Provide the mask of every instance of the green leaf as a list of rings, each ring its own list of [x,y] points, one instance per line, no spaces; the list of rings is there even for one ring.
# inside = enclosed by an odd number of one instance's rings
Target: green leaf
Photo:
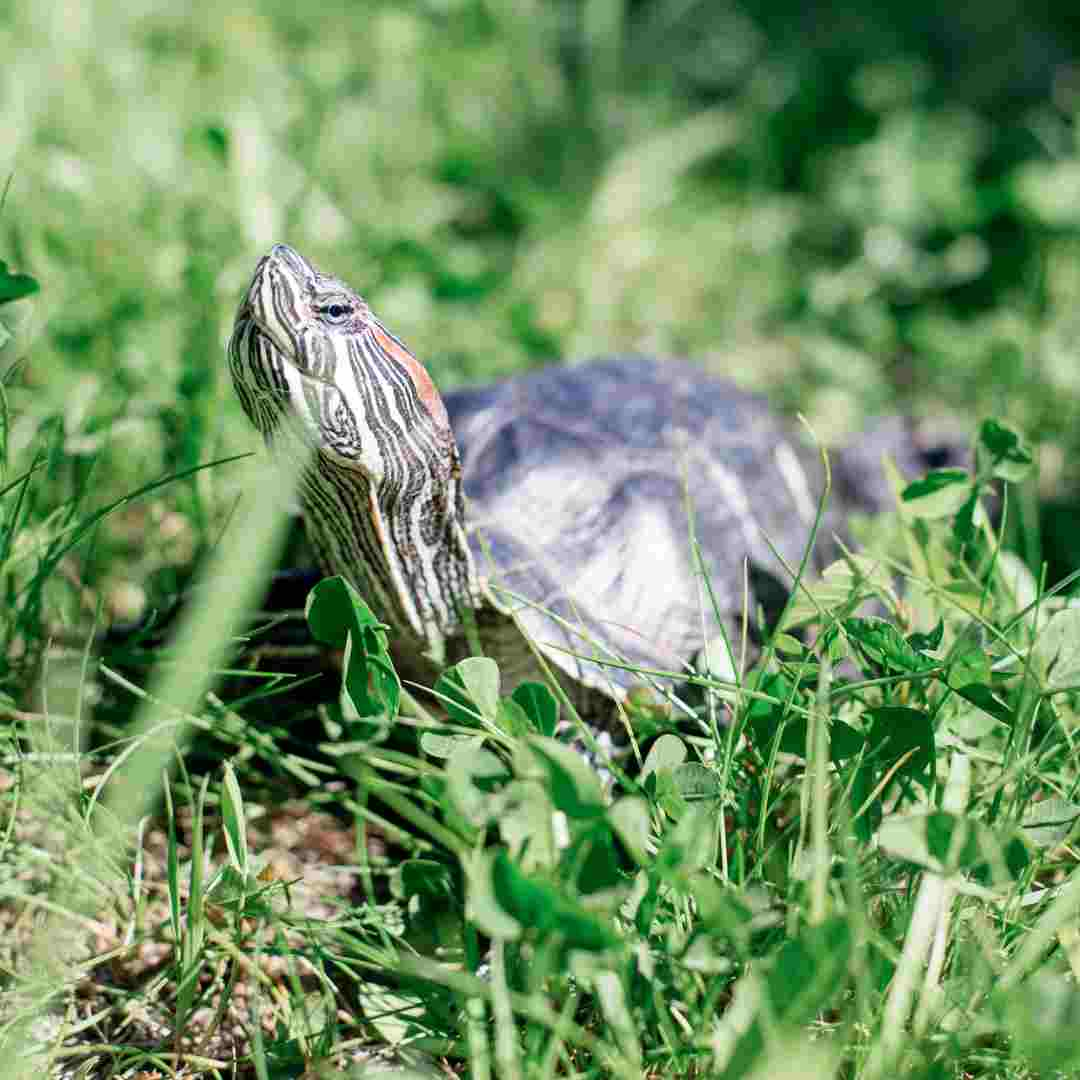
[[[917,672],[929,666],[926,658],[917,653],[894,625],[880,617],[844,618],[842,625],[845,632],[864,658],[877,666],[899,672]]]
[[[672,773],[676,790],[682,798],[688,801],[718,799],[721,795],[721,780],[716,771],[698,762],[688,762],[676,767]]]
[[[1044,680],[1047,689],[1058,689],[1080,685],[1080,608],[1071,607],[1057,612],[1051,617],[1034,643],[1032,655],[1036,671]]]
[[[391,722],[397,715],[400,702],[401,686],[390,656],[385,629],[345,577],[335,576],[320,581],[308,595],[305,614],[313,636],[330,647],[345,649],[343,685],[353,707],[360,717],[384,716]]]
[[[890,857],[943,873],[963,872],[982,884],[997,885],[1012,883],[1029,861],[1027,848],[1014,831],[998,827],[992,829],[971,818],[939,810],[889,818],[880,827],[877,838],[880,849]]]
[[[482,720],[495,726],[498,720],[500,676],[496,662],[486,657],[472,657],[464,660],[443,672],[437,681],[434,689],[453,721],[466,726],[475,727]]]
[[[464,689],[485,719],[495,722],[499,701],[500,677],[499,670],[495,661],[487,657],[472,657],[461,661],[452,669],[460,673]]]
[[[40,287],[37,281],[29,275],[9,272],[6,262],[0,259],[0,305],[23,298],[38,292]]]
[[[647,865],[650,855],[651,821],[648,803],[642,798],[635,796],[626,796],[617,800],[608,811],[608,820],[612,828],[630,855],[642,866]]]
[[[778,951],[768,977],[768,987],[774,1015],[790,1023],[801,1024],[808,1022],[840,992],[843,985],[843,976],[848,966],[852,943],[851,925],[845,916],[834,916],[818,926],[805,926],[798,936],[786,942]]]
[[[504,697],[499,700],[497,715],[497,726],[503,732],[514,737],[521,737],[532,733],[534,728],[529,716],[513,697]]]
[[[725,1078],[777,1076],[782,1062],[792,1063],[793,1050],[780,1041],[786,1029],[800,1028],[825,1009],[843,992],[851,954],[851,929],[845,917],[835,917],[819,925],[803,927],[798,937],[792,938],[779,948],[765,974],[753,969],[739,980],[735,988],[735,1001],[717,1025],[713,1038],[716,1046],[725,1048],[726,1057],[719,1058],[717,1074]],[[785,1076],[834,1076],[837,1066],[816,1062],[804,1050]]]
[[[454,704],[445,703],[452,717],[462,723],[476,725],[476,714],[493,725],[497,720],[499,701],[500,675],[496,662],[488,657],[472,657],[461,661],[443,673],[436,684],[436,693],[445,693],[454,700]],[[446,692],[452,686],[453,692]]]
[[[505,853],[490,851],[476,851],[465,865],[467,883],[466,916],[481,932],[494,939],[506,941],[519,939],[524,928],[521,922],[505,909],[496,893],[493,878],[493,865],[497,854],[505,855]]]
[[[589,898],[598,893],[607,893],[625,884],[624,861],[615,842],[615,834],[607,818],[598,818],[585,827],[573,830],[573,839],[564,856],[565,865],[575,867],[578,871],[571,881],[577,894]]]
[[[549,738],[534,736],[527,741],[529,746],[547,774],[548,792],[554,806],[572,819],[587,820],[603,815],[605,808],[605,803],[599,778],[581,754],[570,748]]]
[[[772,642],[777,652],[784,656],[793,657],[804,657],[808,651],[805,645],[791,634],[778,633],[773,636]]]
[[[932,631],[926,634],[920,633],[912,633],[906,638],[910,647],[918,652],[934,652],[939,648],[942,642],[944,633],[944,619],[939,617],[937,624]]]
[[[955,713],[947,718],[946,725],[949,731],[960,738],[970,741],[975,741],[997,730],[997,721],[980,707],[971,707],[963,706],[956,709]]]
[[[846,722],[838,719],[833,719],[829,725],[830,745],[830,760],[835,763],[843,762],[858,755],[866,744],[866,740],[864,735]]]
[[[1035,972],[1021,985],[999,993],[993,997],[994,1010],[1001,1018],[1017,1056],[1039,1075],[1048,1076],[1073,1072],[1080,1064],[1080,992],[1073,981],[1060,973],[1044,968]]]
[[[750,713],[749,721],[754,737],[754,741],[764,755],[769,753],[778,728],[784,717],[783,707],[757,701]],[[844,721],[834,718],[829,725],[830,738],[829,749],[830,762],[839,763],[858,755],[866,741],[862,734]],[[805,758],[809,723],[805,717],[788,711],[778,749],[783,753]]]
[[[27,349],[37,328],[34,316],[34,301],[31,297],[0,305],[0,363],[9,365],[21,358]]]
[[[1019,482],[1027,476],[1033,464],[1033,456],[1019,431],[999,420],[991,418],[984,421],[980,428],[976,453],[989,459],[992,475],[1010,482]]]
[[[651,746],[642,767],[640,778],[642,783],[653,773],[659,770],[671,770],[685,761],[687,757],[687,750],[685,744],[676,736],[670,733],[660,734]]]
[[[590,988],[595,995],[606,1023],[615,1036],[617,1042],[635,1074],[642,1075],[642,1054],[636,1010],[632,1011],[622,979],[615,971],[609,970],[610,958],[578,951],[571,954],[571,972],[582,985]]]
[[[227,129],[217,124],[209,124],[202,127],[199,133],[204,144],[220,164],[225,164],[228,159],[230,137]]]
[[[960,507],[955,516],[952,529],[953,536],[961,546],[971,543],[975,537],[975,517],[978,506],[978,492],[976,488],[972,488],[968,497]]]
[[[1015,718],[1013,711],[1002,700],[995,696],[989,686],[981,683],[973,683],[956,688],[956,692],[966,700],[997,720],[1011,725]]]
[[[799,755],[805,755],[807,730],[806,721],[790,710],[788,705],[795,685],[784,675],[777,673],[766,673],[759,681],[759,685],[755,689],[775,699],[771,701],[758,698],[752,701],[747,711],[747,721],[753,736],[753,742],[762,755],[768,755],[779,730],[783,728],[779,745],[779,751]]]
[[[957,513],[969,498],[973,487],[972,476],[964,469],[943,469],[930,472],[925,477],[910,484],[902,492],[901,497],[906,509],[915,516],[927,519],[945,518]]]
[[[1002,549],[997,552],[996,568],[999,579],[1013,596],[1013,611],[1019,612],[1034,605],[1038,597],[1039,585],[1035,577],[1019,555],[1011,551]]]
[[[717,827],[719,806],[716,802],[704,803],[699,802],[690,805],[674,827],[666,832],[657,860],[657,867],[667,878],[673,878],[681,884],[686,884],[687,876],[714,865],[717,857],[718,832]]]
[[[563,895],[548,881],[522,873],[505,852],[500,850],[495,853],[489,864],[492,893],[501,910],[523,928],[535,930],[543,935],[557,931],[567,947],[596,951],[616,946],[620,940],[607,923],[584,909],[579,903]]]
[[[895,815],[883,821],[877,832],[877,840],[880,850],[890,858],[907,862],[920,867],[931,867],[929,846],[926,837],[925,814]]]
[[[505,762],[494,754],[473,744],[461,746],[453,752],[446,764],[447,794],[454,808],[466,822],[476,827],[483,827],[496,816],[501,800],[496,797],[497,791],[511,775]]]
[[[549,687],[541,683],[528,681],[519,684],[511,694],[512,699],[524,710],[536,732],[541,735],[550,737],[554,735],[559,717],[559,703]]]
[[[955,690],[973,683],[989,683],[991,679],[991,669],[989,657],[982,641],[975,631],[963,636],[951,651],[946,677],[949,686]]]
[[[401,863],[397,875],[401,897],[405,899],[414,896],[443,900],[453,895],[454,887],[450,868],[445,864],[432,859],[410,858]]]
[[[232,764],[225,762],[221,796],[221,806],[222,822],[230,863],[240,875],[246,875],[248,868],[248,855],[243,798]]]
[[[829,614],[854,612],[867,598],[876,597],[890,605],[894,600],[891,580],[887,569],[877,560],[863,555],[853,555],[834,562],[825,569],[818,580],[804,583],[791,604],[781,629],[787,630],[811,619],[817,619],[819,610]],[[805,595],[807,589],[812,596]]]
[[[447,713],[450,720],[456,724],[470,728],[477,728],[481,723],[481,714],[466,692],[460,673],[451,668],[443,672],[437,680],[433,689],[436,697]]]
[[[500,837],[512,856],[526,873],[540,869],[549,869],[557,864],[560,851],[553,827],[553,807],[541,785],[532,781],[518,781],[506,786],[498,811],[497,824]]]
[[[1040,224],[1056,229],[1073,229],[1080,225],[1080,162],[1071,153],[1054,160],[1028,159],[1011,170],[1009,181],[1012,197],[1025,214],[1033,216]]]
[[[424,1008],[422,1000],[416,996],[408,996],[388,990],[373,982],[366,982],[360,998],[365,1018],[387,1045],[396,1046],[404,1043],[419,1030],[419,1025],[423,1018]]]
[[[943,811],[934,811],[925,816],[926,839],[929,855],[951,871],[959,869],[972,870],[981,860],[981,851],[975,823],[961,816]]]
[[[718,884],[716,880],[704,873],[694,877],[690,883],[690,893],[694,898],[701,924],[711,932],[717,933],[734,942],[745,939],[756,916],[765,916],[766,924],[771,901],[767,894],[751,887],[744,890]],[[775,911],[771,921],[776,922]]]
[[[330,743],[320,744],[326,753],[339,757],[350,754],[367,752],[372,745],[384,741],[389,735],[392,728],[392,719],[385,713],[363,716],[357,709],[347,688],[343,683],[337,702],[327,702],[324,717],[324,726],[330,738]]]
[[[481,747],[484,736],[477,735],[454,734],[450,735],[432,731],[423,731],[419,740],[422,751],[430,757],[438,759],[449,759],[458,748],[464,746]]]
[[[769,755],[778,730],[783,725],[778,750],[805,759],[808,729],[807,718],[789,709],[787,704],[794,685],[782,674],[774,673],[764,676],[758,690],[778,699],[774,702],[758,699],[753,701],[747,712],[747,721],[753,736],[753,741],[761,754]],[[830,736],[830,760],[837,764],[859,754],[865,742],[864,736],[850,725],[840,719],[833,719],[829,726]]]
[[[898,706],[885,706],[870,711],[866,714],[871,723],[867,740],[872,766],[880,777],[904,759],[894,776],[894,780],[911,779],[929,791],[934,781],[935,747],[933,729],[929,715],[921,710]]]
[[[1038,847],[1052,847],[1063,843],[1073,831],[1080,814],[1080,806],[1059,796],[1053,796],[1028,805],[1021,820],[1021,827],[1023,836]]]

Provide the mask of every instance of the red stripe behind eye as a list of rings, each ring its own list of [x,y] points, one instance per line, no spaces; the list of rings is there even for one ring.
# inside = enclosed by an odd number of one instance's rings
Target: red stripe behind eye
[[[436,424],[449,430],[449,419],[441,397],[430,376],[419,360],[378,325],[373,325],[371,328],[377,342],[384,352],[400,363],[408,373],[416,389],[418,397]]]

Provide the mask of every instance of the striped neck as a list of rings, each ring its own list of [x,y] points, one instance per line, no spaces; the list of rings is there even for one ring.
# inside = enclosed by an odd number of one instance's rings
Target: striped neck
[[[463,507],[439,493],[424,493],[424,488],[441,487],[439,476],[423,476],[404,469],[400,478],[374,486],[363,473],[322,453],[302,475],[300,493],[307,533],[325,572],[345,575],[397,637],[415,642],[441,662],[446,640],[461,633],[464,612],[480,604],[480,591],[465,533]],[[456,447],[452,447],[453,461],[457,459]]]
[[[229,347],[230,371],[244,410],[277,454],[310,456],[299,486],[307,529],[325,570],[349,577],[380,617],[438,659],[448,638],[460,633],[465,610],[481,604],[481,593],[466,535],[459,454],[442,400],[422,364],[372,314],[364,301],[344,283],[321,273],[290,248],[278,244],[260,263],[238,315]]]

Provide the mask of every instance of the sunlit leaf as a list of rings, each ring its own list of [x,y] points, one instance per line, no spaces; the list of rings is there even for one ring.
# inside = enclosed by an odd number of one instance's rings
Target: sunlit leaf
[[[492,796],[510,776],[508,766],[493,753],[473,744],[465,744],[457,748],[446,763],[447,793],[457,811],[469,824],[480,827],[492,819],[499,804]]]
[[[468,726],[475,726],[480,718],[494,725],[498,719],[500,675],[497,664],[489,657],[472,657],[464,660],[443,672],[436,683],[435,690],[454,722]]]
[[[1041,631],[1033,646],[1032,657],[1037,673],[1044,677],[1047,688],[1055,689],[1080,685],[1080,608],[1071,607],[1054,613]]]
[[[417,1032],[417,1024],[424,1012],[423,1001],[417,996],[394,992],[380,986],[376,983],[369,982],[364,984],[364,991],[360,998],[366,1020],[389,1046],[400,1045]]]
[[[248,870],[248,854],[243,796],[233,766],[227,762],[224,767],[221,797],[221,808],[222,822],[230,862],[236,871],[243,876]]]
[[[432,758],[441,759],[449,759],[458,748],[465,746],[471,746],[477,748],[482,745],[483,736],[458,734],[444,734],[433,731],[425,731],[420,734],[420,745],[423,752]]]
[[[608,821],[631,856],[641,865],[645,865],[648,859],[651,833],[651,822],[648,804],[645,800],[635,796],[626,796],[614,802],[608,813]]]
[[[830,614],[854,612],[867,599],[877,598],[891,605],[894,600],[891,580],[888,572],[879,561],[864,555],[854,555],[831,563],[817,579],[806,581],[790,605],[781,630],[786,630],[818,617],[819,612]]]
[[[904,490],[901,496],[905,509],[915,516],[930,519],[944,518],[956,514],[970,497],[973,479],[965,469],[943,469],[930,472],[925,477],[910,484]]]
[[[1029,804],[1025,809],[1020,823],[1023,836],[1038,847],[1050,847],[1063,843],[1073,831],[1080,816],[1080,805],[1059,796],[1051,796]]]
[[[651,774],[661,770],[671,770],[686,760],[687,756],[687,749],[683,741],[673,734],[666,733],[659,736],[653,743],[647,755],[641,771],[640,778],[643,783]]]

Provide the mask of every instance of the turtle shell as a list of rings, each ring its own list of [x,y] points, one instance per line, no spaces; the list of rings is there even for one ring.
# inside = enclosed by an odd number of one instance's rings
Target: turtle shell
[[[570,367],[551,367],[492,385],[453,391],[443,395],[462,458],[471,548],[498,606],[513,612],[520,626],[571,679],[615,695],[643,679],[632,671],[588,658],[680,673],[724,623],[730,635],[743,608],[744,557],[762,575],[790,585],[790,577],[771,551],[766,537],[792,568],[799,566],[816,510],[821,474],[815,455],[792,441],[765,401],[686,362],[619,356]],[[692,556],[692,535],[700,547],[716,610]]]

